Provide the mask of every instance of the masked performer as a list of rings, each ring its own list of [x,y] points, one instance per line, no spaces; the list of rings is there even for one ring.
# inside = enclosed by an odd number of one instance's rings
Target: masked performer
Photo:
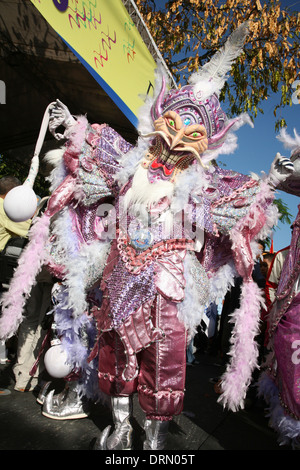
[[[279,443],[289,445],[296,449],[300,449],[300,210],[292,226],[292,236],[290,246],[284,261],[274,301],[270,308],[268,317],[269,341],[268,346],[271,351],[267,359],[266,370],[261,376],[259,383],[259,392],[266,400],[270,407],[270,424],[278,433]],[[292,175],[279,185],[278,189],[300,197],[300,138],[295,132],[295,138],[290,137],[284,129],[279,137],[292,151],[291,160],[294,164],[294,171]]]
[[[131,447],[132,431],[130,420],[132,394],[137,391],[140,404],[146,415],[144,449],[163,449],[169,421],[183,410],[187,340],[200,322],[205,306],[223,297],[237,274],[243,278],[240,309],[235,313],[232,349],[232,360],[222,379],[221,403],[233,410],[241,407],[256,364],[257,348],[254,338],[257,332],[262,295],[251,276],[257,251],[255,240],[265,238],[278,218],[277,210],[272,204],[274,188],[294,168],[289,160],[277,155],[268,176],[253,178],[219,168],[211,162],[221,153],[233,152],[236,145],[235,130],[249,118],[245,115],[229,120],[221,109],[218,96],[233,61],[242,51],[248,26],[242,25],[208,64],[191,76],[189,84],[178,90],[169,90],[164,77],[158,75],[155,97],[147,102],[140,113],[139,138],[136,146],[131,146],[108,125],[90,125],[84,117],[73,118],[66,107],[58,101],[52,112],[50,127],[54,133],[56,125],[65,124],[68,139],[63,156],[65,174],[61,183],[53,192],[43,219],[32,231],[31,252],[37,239],[40,250],[31,257],[36,260],[33,276],[41,261],[45,262],[40,246],[48,237],[49,220],[55,218],[56,253],[63,252],[64,280],[68,296],[68,304],[74,319],[93,316],[99,335],[88,360],[98,362],[99,390],[110,396],[115,427],[111,436],[109,427],[103,431],[96,445],[100,449],[127,449]],[[6,296],[1,324],[2,333],[10,334],[12,327],[8,321],[14,317],[14,327],[20,320],[16,296]],[[88,308],[86,295],[97,275],[99,280],[92,286],[101,292],[101,301]],[[70,225],[63,230],[61,220],[63,216]],[[72,238],[79,231],[83,236]]]

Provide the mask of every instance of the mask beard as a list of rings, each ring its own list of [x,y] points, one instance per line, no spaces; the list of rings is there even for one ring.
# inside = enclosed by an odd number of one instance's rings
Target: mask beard
[[[139,166],[133,178],[132,185],[130,189],[127,192],[124,199],[125,207],[129,208],[141,206],[147,211],[154,205],[158,203],[161,199],[166,198],[171,199],[174,191],[174,184],[169,181],[160,181],[153,183],[150,182],[148,178],[148,170],[140,166]]]

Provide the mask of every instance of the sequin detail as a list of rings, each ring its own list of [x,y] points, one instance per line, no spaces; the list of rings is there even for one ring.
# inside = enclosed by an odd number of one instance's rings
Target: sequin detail
[[[232,192],[231,194],[222,198],[217,202],[212,205],[212,211],[214,223],[222,233],[229,233],[231,229],[235,226],[238,220],[247,215],[249,211],[249,207],[254,201],[260,184],[254,180],[250,180],[241,187]]]
[[[101,198],[114,195],[116,184],[114,180],[114,176],[119,169],[119,161],[125,153],[127,153],[133,146],[125,141],[118,133],[108,126],[99,130],[100,136],[91,128],[83,147],[79,160],[80,164],[78,172],[78,175],[82,183],[82,187],[84,194],[83,205],[89,205],[94,204]]]
[[[197,302],[201,305],[205,305],[208,301],[210,290],[210,285],[208,277],[203,267],[196,258],[194,262],[191,266],[190,272],[194,281],[194,285],[196,289],[197,295]]]
[[[137,274],[130,273],[121,259],[120,259],[113,270],[107,285],[110,299],[111,311],[111,319],[114,327],[118,328],[127,317],[138,308],[150,299],[155,297],[156,291],[154,280],[153,264],[150,264]]]

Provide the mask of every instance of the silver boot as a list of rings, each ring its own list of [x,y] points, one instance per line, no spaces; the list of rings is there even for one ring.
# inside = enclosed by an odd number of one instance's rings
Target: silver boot
[[[80,396],[77,390],[77,382],[75,382],[70,384],[67,390],[65,395],[54,396],[54,389],[45,397],[42,411],[42,415],[52,419],[59,420],[66,420],[84,418],[88,416],[88,406],[84,398]]]
[[[51,382],[49,381],[45,383],[44,383],[42,387],[41,388],[36,401],[37,401],[38,404],[43,405],[44,402],[47,394],[48,392],[49,386],[50,388]]]
[[[96,441],[94,448],[94,450],[131,450],[132,444],[132,427],[130,423],[130,418],[132,414],[132,404],[131,397],[114,397],[111,399],[113,418],[115,427],[113,433],[109,436],[111,426],[106,427],[102,432],[100,436]]]
[[[40,391],[36,400],[38,404],[43,405],[45,401],[46,397],[49,392],[49,389],[52,383],[53,382],[48,381],[42,386]],[[53,398],[52,403],[56,406],[58,406],[65,398],[68,392],[68,388],[66,387],[65,387],[62,392],[58,394],[53,396]]]
[[[143,445],[143,450],[163,450],[168,434],[169,421],[165,421],[151,420],[146,419],[144,426],[144,429],[146,434],[146,438]]]

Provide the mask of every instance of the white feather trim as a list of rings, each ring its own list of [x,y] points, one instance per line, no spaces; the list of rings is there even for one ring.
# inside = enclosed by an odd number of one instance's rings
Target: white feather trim
[[[235,267],[233,262],[231,262],[218,269],[214,275],[210,279],[210,298],[211,302],[215,302],[217,304],[224,299],[225,296],[230,287],[234,286],[234,279],[237,274]]]
[[[48,151],[44,156],[43,158],[45,161],[45,162],[54,167],[57,167],[61,162],[63,158],[64,151],[65,151],[64,147],[61,147],[61,148]]]
[[[184,300],[178,304],[177,311],[178,318],[185,326],[191,336],[195,335],[196,328],[200,323],[203,316],[205,307],[208,300],[207,296],[199,294],[199,289],[195,281],[194,270],[200,267],[199,262],[196,258],[194,252],[187,252],[184,262],[184,275],[186,283]]]
[[[45,161],[55,167],[47,178],[45,179],[50,182],[50,189],[51,193],[59,186],[66,176],[66,170],[65,165],[63,160],[63,156],[65,149],[61,147],[61,149],[54,150],[47,153],[44,157]]]
[[[120,187],[127,183],[131,176],[133,176],[137,169],[142,159],[149,148],[149,140],[139,137],[137,144],[134,148],[124,155],[120,161],[120,168],[121,168],[115,176],[115,179],[118,183]]]
[[[72,229],[71,217],[68,209],[66,207],[59,215],[53,223],[52,233],[56,238],[56,251],[61,254],[61,261],[65,268],[66,273],[64,283],[68,287],[69,295],[69,303],[68,307],[72,309],[75,319],[87,310],[86,291],[90,284],[96,281],[95,276],[101,277],[106,261],[110,243],[97,240],[89,244],[80,245],[78,238]],[[92,276],[95,279],[91,280]]]
[[[174,184],[174,196],[172,200],[171,209],[173,213],[181,212],[188,203],[190,196],[201,194],[203,189],[207,188],[209,184],[208,179],[208,175],[201,165],[197,162],[181,173],[177,177]]]
[[[86,299],[86,294],[87,288],[91,287],[96,280],[101,278],[105,265],[110,246],[110,242],[104,242],[97,240],[89,244],[84,244],[78,253],[73,257],[68,257],[67,268],[67,273],[65,283],[67,285],[69,294],[69,306],[73,311],[73,315],[76,319],[89,308]]]
[[[286,128],[282,128],[284,129],[281,129],[279,134],[277,137],[278,140],[282,142],[285,148],[289,149],[293,152],[296,148],[300,147],[300,137],[297,133],[295,128],[294,131],[294,137],[290,136],[287,132]]]
[[[174,189],[173,183],[166,181],[162,181],[153,183],[153,184],[149,182],[148,175],[148,170],[139,165],[134,175],[131,188],[127,192],[124,199],[125,207],[129,207],[132,205],[141,205],[147,208],[151,208],[151,205],[155,204],[161,199],[165,197],[170,198],[172,197]]]

